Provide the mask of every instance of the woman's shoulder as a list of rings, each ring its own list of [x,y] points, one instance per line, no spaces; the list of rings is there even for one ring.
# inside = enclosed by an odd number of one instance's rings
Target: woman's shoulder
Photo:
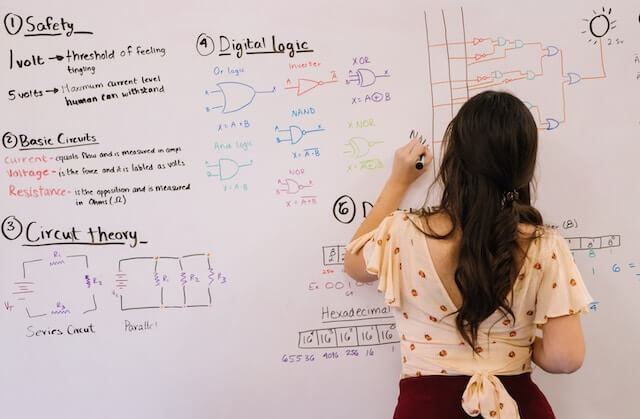
[[[422,223],[420,215],[410,210],[396,210],[385,217],[381,222],[378,228],[382,230],[391,230],[408,232],[408,230],[421,229]]]
[[[558,230],[552,227],[544,225],[536,226],[528,224],[519,224],[518,229],[520,234],[519,239],[522,248],[530,248],[528,253],[531,257],[532,255],[542,256],[548,253],[551,253],[560,246],[565,240]]]
[[[554,244],[558,241],[562,241],[565,239],[556,228],[547,225],[535,226],[528,225],[528,227],[533,227],[533,235],[536,240],[541,243],[550,245]]]
[[[455,226],[450,215],[443,211],[428,211],[423,209],[418,211],[411,211],[405,212],[407,217],[423,232],[435,236],[447,236],[451,233]]]
[[[389,232],[393,231],[402,233],[408,237],[414,237],[415,234],[431,236],[448,236],[451,232],[453,225],[450,218],[445,213],[430,213],[423,210],[397,210],[387,215],[381,222],[378,228],[379,232]]]

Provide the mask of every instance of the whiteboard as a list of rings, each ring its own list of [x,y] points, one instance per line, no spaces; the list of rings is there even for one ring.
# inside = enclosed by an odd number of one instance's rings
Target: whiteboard
[[[598,3],[540,1],[531,3],[406,1],[401,3],[370,1],[300,3],[291,1],[80,2],[28,2],[2,1],[1,131],[2,137],[0,329],[3,333],[0,392],[3,416],[14,418],[172,418],[389,418],[395,405],[400,365],[394,322],[374,284],[356,284],[341,271],[344,247],[371,206],[389,172],[393,153],[414,128],[425,134],[436,152],[435,166],[413,186],[401,207],[420,208],[437,165],[443,128],[466,98],[487,88],[511,91],[528,104],[538,124],[540,139],[536,205],[567,239],[594,299],[583,321],[588,352],[583,368],[568,376],[533,373],[559,418],[630,417],[640,344],[634,304],[640,292],[640,225],[637,221],[640,87],[639,8],[623,0]]]

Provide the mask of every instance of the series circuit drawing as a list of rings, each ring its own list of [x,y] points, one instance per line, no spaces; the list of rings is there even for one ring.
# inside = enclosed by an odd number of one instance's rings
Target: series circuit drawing
[[[366,68],[359,68],[356,70],[349,70],[348,77],[345,82],[347,85],[354,84],[360,87],[367,87],[375,84],[378,78],[385,78],[390,77],[389,71],[387,70],[382,74],[376,74],[373,70]]]
[[[223,114],[235,112],[240,110],[252,104],[257,94],[261,94],[274,93],[276,89],[275,85],[271,90],[263,91],[257,91],[253,86],[239,82],[216,82],[217,90],[205,90],[205,95],[213,95],[218,94],[218,96],[222,95],[221,104],[217,104],[214,106],[206,106],[206,111],[209,112],[216,109],[220,109]]]
[[[209,163],[208,161],[205,161],[205,166],[208,170],[207,171],[207,177],[218,177],[222,181],[233,179],[237,175],[241,168],[246,167],[252,166],[254,160],[251,160],[247,163],[241,164],[234,160],[229,158],[220,158],[217,162],[213,163]]]
[[[275,128],[275,132],[278,134],[276,138],[277,143],[289,142],[293,145],[297,144],[307,135],[311,133],[320,132],[325,130],[320,124],[314,129],[310,129],[306,130],[296,125],[289,125],[289,127],[285,129],[280,129],[277,125]],[[280,134],[287,134],[281,136]]]
[[[87,255],[79,254],[64,256],[58,251],[53,251],[50,258],[35,259],[22,262],[22,278],[14,282],[14,289],[12,293],[18,304],[24,305],[25,312],[29,318],[35,318],[51,316],[86,314],[97,310],[97,304],[95,295],[96,289],[102,287],[102,281],[89,273],[89,260]]]
[[[121,259],[118,264],[118,272],[116,276],[116,289],[113,293],[120,299],[120,310],[125,311],[130,310],[184,308],[211,307],[213,301],[211,289],[214,282],[224,283],[228,280],[222,273],[213,270],[210,253],[199,253],[175,257],[171,256],[137,257]]]
[[[599,50],[590,67],[589,74],[565,69],[564,52],[559,46],[539,41],[528,41],[497,36],[489,37],[470,36],[466,33],[464,12],[461,7],[456,17],[451,19],[451,13],[442,10],[438,13],[424,13],[427,59],[428,83],[431,98],[432,118],[431,138],[434,155],[438,158],[438,152],[446,126],[462,105],[472,96],[484,90],[495,88],[507,88],[516,92],[532,113],[540,130],[554,130],[567,121],[567,91],[587,80],[607,78],[604,62],[602,37],[613,27],[605,8],[599,15],[594,9],[594,17],[587,19],[590,34]],[[433,164],[434,171],[439,164]]]

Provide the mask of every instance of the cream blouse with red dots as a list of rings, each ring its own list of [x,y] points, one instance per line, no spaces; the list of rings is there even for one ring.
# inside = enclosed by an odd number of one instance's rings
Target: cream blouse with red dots
[[[456,308],[438,277],[430,256],[425,234],[416,226],[421,225],[419,216],[398,210],[385,218],[375,230],[356,239],[347,248],[351,253],[363,248],[367,271],[379,277],[379,290],[383,293],[387,304],[393,307],[398,332],[401,338],[402,378],[424,375],[467,375],[471,377],[462,396],[462,407],[471,417],[481,414],[486,418],[519,418],[518,407],[496,375],[515,375],[531,371],[531,345],[535,338],[536,324],[545,324],[548,318],[589,311],[587,307],[592,300],[582,280],[566,242],[560,234],[551,229],[543,229],[541,236],[533,241],[510,295],[515,321],[497,311],[480,325],[476,353],[465,343],[456,329],[454,312]]]

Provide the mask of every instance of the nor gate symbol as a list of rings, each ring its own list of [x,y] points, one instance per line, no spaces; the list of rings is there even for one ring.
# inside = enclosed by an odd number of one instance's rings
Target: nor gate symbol
[[[276,194],[286,193],[287,194],[296,194],[302,190],[306,188],[312,187],[312,183],[310,180],[308,185],[302,184],[295,180],[290,178],[284,179],[277,179],[278,189],[276,190]]]
[[[207,113],[215,109],[221,109],[221,113],[225,114],[238,111],[248,106],[254,101],[256,94],[261,93],[274,93],[276,88],[275,86],[269,91],[257,91],[250,85],[239,82],[216,82],[217,90],[205,90],[205,94],[208,95],[222,93],[222,104],[214,106],[205,106]]]

